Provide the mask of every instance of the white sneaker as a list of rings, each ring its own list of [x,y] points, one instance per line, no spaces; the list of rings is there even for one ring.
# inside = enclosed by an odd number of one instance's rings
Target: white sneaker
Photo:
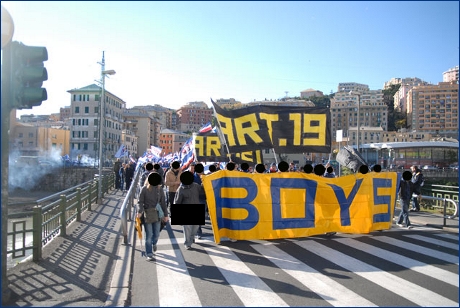
[[[154,260],[153,254],[151,254],[147,255],[147,259],[146,257],[147,261],[151,261]]]
[[[401,227],[405,227],[401,224],[397,224],[397,226]]]

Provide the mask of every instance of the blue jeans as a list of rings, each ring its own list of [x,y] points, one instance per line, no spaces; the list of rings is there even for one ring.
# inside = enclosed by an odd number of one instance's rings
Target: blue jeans
[[[418,211],[420,211],[420,207],[417,197],[418,199],[418,195],[412,198],[413,204],[412,209],[414,209]]]
[[[400,199],[401,211],[398,219],[397,224],[403,224],[403,221],[406,225],[406,227],[410,226],[409,213],[409,211],[410,199],[406,200]]]
[[[153,253],[153,245],[157,244],[160,233],[161,222],[159,221],[158,221],[154,223],[148,223],[144,224],[145,232],[146,230],[145,244],[146,252],[147,256],[148,256]]]

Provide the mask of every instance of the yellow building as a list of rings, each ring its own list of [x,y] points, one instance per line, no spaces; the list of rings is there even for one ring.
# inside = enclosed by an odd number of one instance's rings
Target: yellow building
[[[11,112],[10,125],[10,134],[9,138],[10,152],[15,156],[38,156],[51,159],[59,157],[69,153],[70,149],[70,130],[63,128],[58,128],[57,125],[53,125],[49,123],[45,125],[39,122],[35,123],[21,123],[17,122],[15,109]]]

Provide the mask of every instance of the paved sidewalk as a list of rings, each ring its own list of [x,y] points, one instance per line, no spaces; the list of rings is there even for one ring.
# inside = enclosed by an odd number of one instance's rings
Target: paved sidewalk
[[[417,225],[443,229],[444,230],[450,232],[459,233],[459,218],[457,217],[454,219],[447,219],[444,227],[444,219],[441,214],[426,212],[422,211],[418,212],[409,212],[409,219],[412,225],[416,227]],[[401,209],[397,206],[395,210],[394,218],[398,218]]]
[[[92,212],[86,211],[82,214],[82,222],[72,222],[67,229],[67,235],[63,237],[58,236],[43,248],[42,258],[39,262],[25,261],[8,270],[10,299],[6,306],[106,306],[124,306],[124,302],[128,296],[131,248],[123,244],[123,237],[120,230],[121,221],[119,215],[124,196],[121,191],[112,191],[104,197],[103,205],[93,205]],[[129,223],[129,229],[133,229]]]

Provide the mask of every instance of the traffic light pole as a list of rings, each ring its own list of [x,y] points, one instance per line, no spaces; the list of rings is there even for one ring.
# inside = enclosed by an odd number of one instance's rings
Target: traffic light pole
[[[2,304],[8,301],[10,297],[9,281],[7,275],[7,248],[8,216],[8,188],[9,152],[9,133],[11,106],[10,108],[11,94],[10,88],[11,82],[11,44],[9,44],[3,48],[2,68],[2,85],[1,108],[2,119],[1,124],[1,164],[2,168],[1,177],[1,238],[2,245],[1,249],[2,293]]]

